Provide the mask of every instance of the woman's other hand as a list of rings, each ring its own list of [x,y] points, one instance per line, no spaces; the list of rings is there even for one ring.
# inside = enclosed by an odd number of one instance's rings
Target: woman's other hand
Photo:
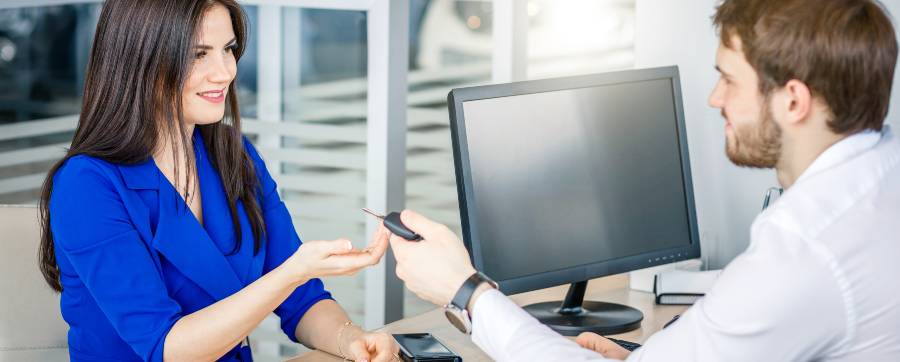
[[[341,349],[346,352],[346,357],[354,361],[379,362],[398,361],[399,346],[391,334],[384,332],[366,332],[359,330],[359,332],[348,336],[347,341],[341,341],[347,346]]]

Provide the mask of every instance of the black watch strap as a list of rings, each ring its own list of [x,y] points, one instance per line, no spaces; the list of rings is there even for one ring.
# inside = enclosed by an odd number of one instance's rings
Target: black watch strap
[[[480,272],[476,272],[464,281],[464,282],[455,295],[450,303],[461,310],[466,310],[469,302],[477,288],[483,283],[488,283],[497,288],[497,283],[492,280],[482,273]]]

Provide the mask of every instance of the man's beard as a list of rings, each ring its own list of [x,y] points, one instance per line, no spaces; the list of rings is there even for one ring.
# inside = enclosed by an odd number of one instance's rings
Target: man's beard
[[[731,162],[738,166],[757,168],[774,168],[781,155],[782,146],[781,139],[781,129],[775,122],[769,104],[765,102],[766,106],[763,110],[761,122],[756,126],[745,126],[740,128],[733,124],[733,138],[726,137],[726,153]]]

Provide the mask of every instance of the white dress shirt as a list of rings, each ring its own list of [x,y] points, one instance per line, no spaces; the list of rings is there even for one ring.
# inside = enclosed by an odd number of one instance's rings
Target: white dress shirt
[[[706,296],[685,312],[676,323],[652,336],[627,361],[900,361],[900,245],[900,142],[886,126],[883,132],[865,132],[848,137],[832,146],[819,156],[784,195],[756,218],[751,228],[751,241],[748,249],[730,263]],[[473,307],[473,341],[493,358],[500,361],[573,361],[604,360],[600,355],[584,349],[541,324],[495,289],[482,294]]]

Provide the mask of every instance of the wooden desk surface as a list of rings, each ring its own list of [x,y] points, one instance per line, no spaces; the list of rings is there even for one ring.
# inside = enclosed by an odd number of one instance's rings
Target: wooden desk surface
[[[632,306],[642,311],[644,315],[641,328],[624,334],[613,335],[617,338],[642,343],[672,318],[685,310],[686,306],[665,306],[655,305],[652,293],[628,290],[628,276],[623,274],[593,280],[589,282],[585,298],[589,300],[607,301]],[[382,330],[392,333],[415,333],[430,332],[467,362],[482,361],[492,361],[468,337],[457,330],[447,321],[441,308],[436,309],[386,325]],[[561,300],[565,296],[568,286],[559,286],[551,288],[515,295],[511,297],[517,304],[522,305],[551,300]],[[311,351],[288,361],[295,362],[330,361],[342,361],[338,357],[319,351]]]

